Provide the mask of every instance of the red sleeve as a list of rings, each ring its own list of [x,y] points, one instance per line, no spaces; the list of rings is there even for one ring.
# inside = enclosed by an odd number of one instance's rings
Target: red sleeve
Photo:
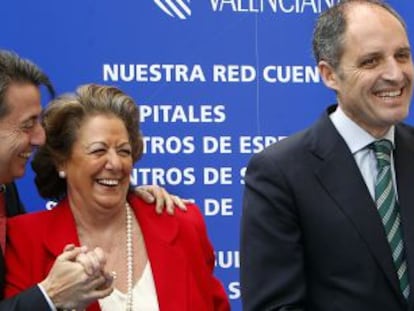
[[[37,284],[33,277],[32,265],[35,254],[33,251],[33,247],[36,243],[33,238],[36,234],[30,231],[27,224],[26,224],[22,215],[8,220],[7,229],[7,240],[5,256],[6,273],[5,292],[4,291],[5,297],[9,297]]]

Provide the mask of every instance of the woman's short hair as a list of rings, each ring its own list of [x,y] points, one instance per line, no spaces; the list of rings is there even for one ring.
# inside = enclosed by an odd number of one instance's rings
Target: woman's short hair
[[[113,86],[108,86],[93,84],[79,86],[75,93],[62,95],[51,101],[42,114],[42,124],[46,133],[46,143],[38,149],[32,162],[32,168],[36,174],[35,181],[39,192],[42,197],[50,199],[60,199],[66,195],[66,180],[58,177],[58,166],[66,161],[71,155],[72,149],[75,142],[78,138],[78,131],[84,121],[91,116],[102,115],[114,116],[122,120],[127,130],[132,151],[132,158],[135,163],[142,155],[143,149],[143,141],[139,126],[139,110],[134,100],[119,89]]]

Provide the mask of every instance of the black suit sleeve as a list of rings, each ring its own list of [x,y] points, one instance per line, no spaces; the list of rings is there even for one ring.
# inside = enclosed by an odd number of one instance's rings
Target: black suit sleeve
[[[300,225],[291,186],[284,175],[283,170],[274,159],[274,155],[269,151],[253,156],[247,168],[245,179],[245,188],[243,202],[243,210],[241,222],[241,240],[240,251],[241,261],[240,274],[243,311],[268,310],[305,310],[305,300],[306,284],[304,266],[304,252]]]
[[[21,214],[25,214],[25,210],[23,205],[19,197],[17,189],[15,183],[9,183],[11,184],[6,184],[5,196],[6,200],[7,216],[10,217]]]
[[[48,304],[39,287],[36,286],[24,291],[13,297],[4,300],[0,302],[0,311],[30,311],[34,310],[39,311],[49,311],[51,310]]]

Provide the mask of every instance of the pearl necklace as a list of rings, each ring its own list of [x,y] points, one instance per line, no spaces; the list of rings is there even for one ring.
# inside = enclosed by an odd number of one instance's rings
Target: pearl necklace
[[[128,201],[125,205],[126,209],[126,238],[127,272],[127,292],[126,311],[133,311],[133,298],[132,294],[133,280],[133,253],[132,230],[132,213],[130,205],[129,206]]]

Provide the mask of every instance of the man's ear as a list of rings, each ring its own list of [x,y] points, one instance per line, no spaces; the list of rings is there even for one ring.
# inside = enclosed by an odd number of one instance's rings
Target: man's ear
[[[339,79],[338,75],[332,66],[327,62],[323,60],[318,63],[318,67],[320,74],[321,77],[325,85],[329,88],[335,91],[338,91],[338,85]]]

